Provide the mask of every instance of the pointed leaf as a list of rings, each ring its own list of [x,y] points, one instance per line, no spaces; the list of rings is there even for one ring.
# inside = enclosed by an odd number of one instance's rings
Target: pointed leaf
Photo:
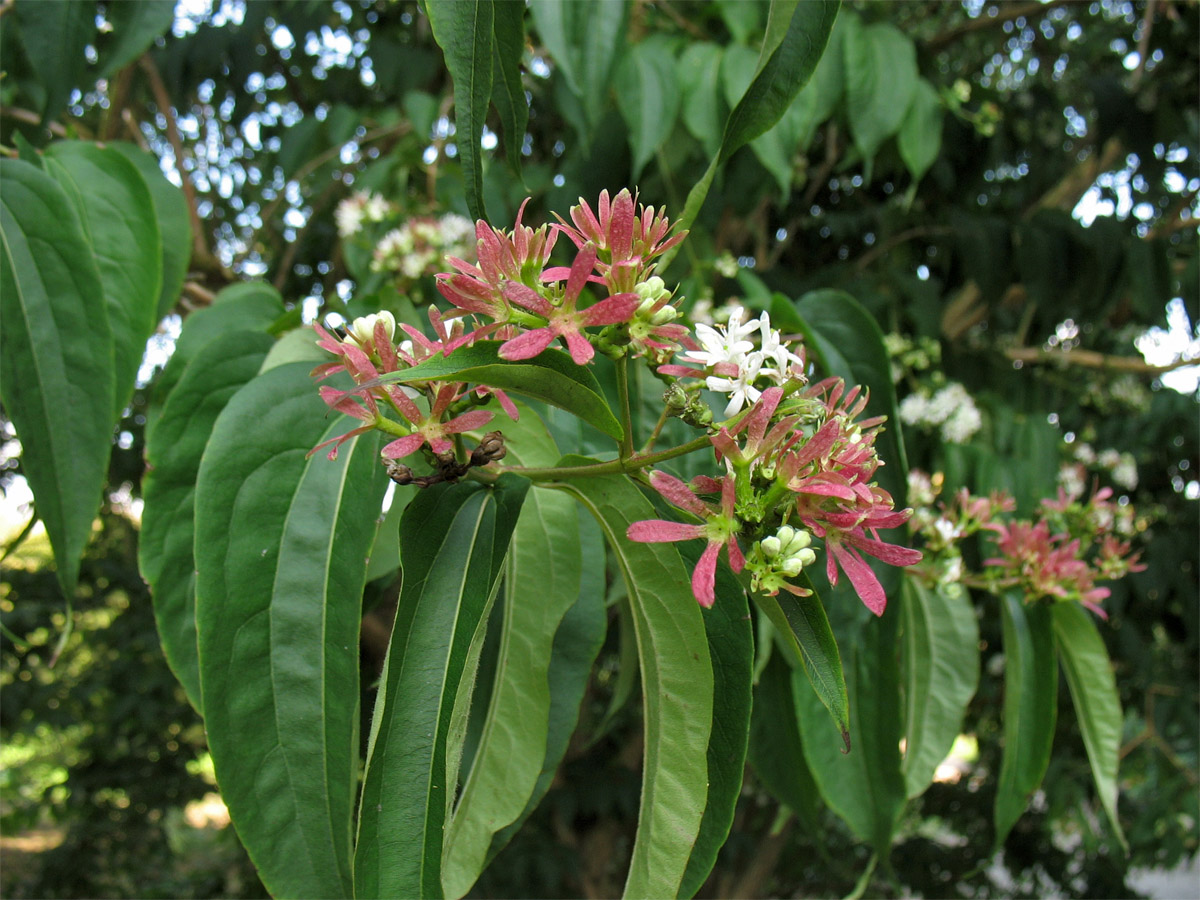
[[[927,80],[919,79],[914,90],[910,105],[899,132],[897,144],[902,159],[916,182],[924,175],[936,160],[941,148],[942,126],[942,103],[936,90]]]
[[[1056,643],[1078,720],[1099,797],[1120,844],[1127,853],[1128,845],[1117,815],[1117,779],[1122,727],[1121,706],[1111,663],[1103,641],[1093,621],[1082,607],[1073,603],[1056,603],[1051,609]]]
[[[848,28],[844,38],[847,111],[855,144],[866,159],[873,157],[885,140],[897,133],[909,108],[918,79],[915,49],[912,41],[895,27],[881,23]]]
[[[265,885],[276,896],[350,897],[352,814],[359,771],[358,726],[359,624],[366,564],[386,479],[379,464],[377,435],[363,435],[344,445],[336,461],[307,453],[316,443],[346,431],[353,423],[345,417],[331,417],[313,387],[306,362],[271,369],[239,389],[219,416],[199,468],[195,506],[196,606],[202,703],[216,774],[235,826]]]
[[[590,369],[575,364],[567,354],[550,348],[534,357],[523,360],[503,360],[498,354],[500,343],[491,341],[460,348],[446,357],[438,356],[411,368],[383,376],[379,383],[406,383],[422,381],[461,381],[488,385],[544,401],[572,413],[617,440],[621,438],[621,426],[607,405],[600,387]]]
[[[494,64],[492,101],[498,112],[503,126],[507,160],[513,171],[519,175],[521,170],[521,152],[528,122],[529,110],[524,87],[521,79],[520,64],[524,51],[524,4],[507,2],[494,3]]]
[[[672,132],[680,108],[680,93],[672,54],[665,40],[648,39],[631,47],[618,65],[614,76],[618,108],[629,129],[629,142],[633,157],[632,180],[637,180],[646,164]]]
[[[114,415],[119,415],[130,399],[147,343],[157,324],[157,311],[162,282],[162,251],[153,199],[138,169],[119,152],[84,142],[64,141],[51,144],[46,153],[47,171],[56,178],[75,204],[97,263],[115,347],[115,377]]]
[[[1057,670],[1051,614],[1045,604],[1024,605],[1021,592],[1011,592],[1001,596],[1001,606],[1005,662],[1004,745],[994,813],[995,834],[994,849],[1000,849],[1012,827],[1025,810],[1031,795],[1040,785],[1049,763],[1057,710]]]
[[[44,120],[56,118],[70,100],[72,90],[87,88],[87,46],[93,42],[96,33],[95,4],[86,0],[63,0],[49,4],[31,3],[15,4],[13,10],[28,61],[46,91],[41,111]]]
[[[144,504],[138,550],[141,574],[151,588],[157,626],[167,660],[193,706],[200,710],[200,681],[195,610],[194,506],[196,482],[202,456],[218,416],[234,393],[256,376],[273,340],[266,333],[238,332],[206,346],[188,366],[156,425],[147,431],[146,448],[147,471],[142,484]]]
[[[375,705],[360,807],[354,879],[356,897],[441,897],[441,865],[448,792],[448,757],[457,753],[449,744],[451,720],[470,652],[486,625],[486,615],[499,582],[508,545],[530,482],[506,475],[493,488],[476,483],[437,486],[419,492],[401,519],[401,558],[405,577],[388,654]]]
[[[175,21],[175,0],[139,0],[132,3],[121,2],[109,4],[105,9],[105,17],[112,27],[112,40],[100,53],[101,65],[99,77],[107,78],[138,57],[159,37],[166,33]]]
[[[39,169],[19,160],[1,159],[0,164],[0,386],[0,397],[22,443],[22,465],[54,551],[60,585],[68,597],[74,592],[81,557],[99,506],[111,449],[114,383],[113,345],[96,265],[73,206],[57,182]]]
[[[907,798],[917,797],[928,787],[939,764],[944,760],[961,730],[966,709],[977,688],[979,679],[979,628],[968,592],[958,584],[930,587],[912,578],[904,578],[902,591],[903,627],[903,664],[906,720],[904,770]]]
[[[673,545],[629,542],[625,532],[633,521],[655,518],[653,506],[624,475],[571,480],[564,488],[579,498],[598,520],[619,561],[634,614],[644,695],[645,743],[641,807],[638,829],[624,894],[627,898],[676,896],[703,818],[708,788],[707,750],[712,727],[713,677],[701,612],[689,588],[690,577]],[[565,457],[559,465],[582,465],[593,461],[582,457]]]

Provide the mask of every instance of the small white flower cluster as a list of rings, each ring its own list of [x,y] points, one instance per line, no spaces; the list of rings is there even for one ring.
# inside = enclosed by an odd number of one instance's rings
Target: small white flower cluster
[[[792,366],[803,366],[803,361],[782,342],[779,332],[771,328],[768,313],[763,312],[759,318],[741,322],[747,310],[739,306],[732,310],[726,325],[695,324],[695,334],[701,349],[684,353],[685,360],[713,370],[717,373],[706,377],[706,386],[711,390],[731,395],[723,414],[727,418],[736,414],[745,406],[756,402],[763,392],[755,382],[764,381],[780,386],[790,377]],[[757,331],[760,339],[757,349],[750,338]]]
[[[375,247],[371,269],[377,272],[394,272],[413,281],[425,275],[435,274],[446,255],[465,257],[473,247],[474,226],[467,218],[454,214],[446,214],[437,219],[420,217],[410,219],[398,228],[388,231]]]
[[[1074,454],[1076,461],[1088,467],[1106,471],[1116,485],[1126,490],[1135,490],[1138,484],[1138,474],[1136,460],[1130,452],[1120,452],[1110,448],[1097,453],[1087,442],[1074,445]]]
[[[335,210],[334,217],[339,236],[343,238],[351,237],[360,231],[364,223],[376,223],[384,220],[391,211],[392,207],[382,196],[364,191],[358,191],[340,202]]]
[[[900,403],[898,411],[901,420],[908,425],[930,428],[939,427],[942,439],[948,443],[962,444],[970,439],[982,426],[982,417],[973,399],[959,382],[951,382],[931,396],[924,393],[912,393]]]

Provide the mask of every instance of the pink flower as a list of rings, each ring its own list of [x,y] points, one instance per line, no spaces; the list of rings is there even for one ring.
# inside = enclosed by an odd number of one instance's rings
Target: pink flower
[[[704,608],[712,607],[715,599],[715,573],[719,551],[724,545],[732,570],[741,572],[746,562],[735,538],[740,526],[734,514],[735,498],[734,478],[729,474],[720,479],[698,479],[700,486],[706,489],[719,489],[721,496],[719,509],[714,509],[702,502],[684,482],[663,472],[653,471],[650,477],[652,486],[671,503],[705,520],[704,524],[693,525],[663,520],[648,520],[632,523],[627,530],[627,538],[639,542],[670,542],[704,538],[708,543],[694,570],[691,584],[694,596]]]
[[[640,301],[636,294],[628,293],[611,296],[581,311],[576,309],[578,298],[596,262],[596,248],[589,244],[579,251],[569,271],[561,305],[555,307],[538,292],[523,284],[509,282],[505,284],[503,292],[506,299],[531,311],[547,321],[546,326],[527,331],[506,341],[499,351],[501,358],[516,360],[531,358],[542,352],[558,337],[562,337],[566,343],[572,358],[579,365],[586,365],[592,358],[595,350],[581,329],[588,326],[607,325],[627,321],[635,312]]]
[[[381,452],[383,456],[394,459],[408,456],[427,442],[434,453],[443,453],[452,449],[453,445],[447,435],[458,434],[484,427],[492,420],[493,412],[483,410],[470,410],[444,422],[440,420],[450,404],[459,398],[458,392],[461,385],[457,383],[446,383],[439,386],[428,416],[422,416],[418,407],[410,400],[402,405],[401,412],[415,428],[411,434],[397,439],[386,445]]]

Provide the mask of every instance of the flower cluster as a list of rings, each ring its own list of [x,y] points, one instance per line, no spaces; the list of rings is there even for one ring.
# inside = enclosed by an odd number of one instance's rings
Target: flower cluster
[[[1138,474],[1136,460],[1130,452],[1122,453],[1110,448],[1097,453],[1086,441],[1070,445],[1073,461],[1064,464],[1059,471],[1059,482],[1067,493],[1074,496],[1082,495],[1086,488],[1086,474],[1088,470],[1105,473],[1118,487],[1131,491],[1135,490],[1138,484]]]
[[[969,440],[982,426],[982,417],[973,399],[960,383],[951,382],[931,395],[921,392],[910,394],[899,404],[898,413],[904,424],[928,429],[938,428],[944,442],[960,444]]]
[[[473,227],[469,220],[456,214],[447,214],[437,218],[426,216],[410,218],[398,227],[387,232],[376,245],[372,255],[371,270],[377,272],[391,273],[403,280],[412,280],[436,274],[446,256],[463,256],[469,253]]]
[[[393,211],[393,207],[382,196],[364,191],[358,191],[341,201],[336,208],[334,215],[338,235],[344,239],[358,234],[366,223],[376,223],[384,221]]]

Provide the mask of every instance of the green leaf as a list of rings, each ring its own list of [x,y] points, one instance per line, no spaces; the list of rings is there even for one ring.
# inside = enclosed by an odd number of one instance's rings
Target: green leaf
[[[264,333],[240,332],[205,347],[188,366],[155,426],[147,430],[146,443],[147,471],[142,483],[144,504],[138,549],[139,569],[152,591],[156,623],[167,660],[193,706],[200,710],[200,681],[195,612],[195,490],[201,459],[217,418],[235,392],[256,376],[273,340]]]
[[[676,77],[683,90],[682,115],[684,123],[691,135],[703,143],[706,155],[715,156],[719,149],[722,124],[720,120],[721,110],[718,88],[721,70],[722,48],[714,42],[691,43],[679,59]]]
[[[812,596],[800,597],[784,592],[774,597],[757,593],[752,595],[757,606],[770,620],[793,663],[800,663],[815,692],[832,717],[847,750],[851,744],[851,730],[848,700],[840,653],[824,608],[814,590]]]
[[[312,386],[307,363],[296,363],[270,370],[239,389],[219,416],[199,467],[195,505],[196,607],[202,700],[207,735],[217,777],[239,835],[268,890],[276,896],[350,897],[352,816],[359,771],[358,716],[359,666],[358,635],[366,562],[386,480],[378,460],[378,435],[363,435],[344,445],[336,461],[308,453],[317,442],[345,432],[354,423],[345,417],[331,417]]]
[[[755,686],[749,745],[749,760],[759,780],[774,797],[793,810],[808,832],[815,835],[818,827],[819,793],[803,754],[792,689],[792,671],[779,653],[773,653]]]
[[[858,839],[870,843],[879,856],[886,859],[896,825],[905,804],[904,780],[900,772],[899,744],[901,736],[899,682],[895,653],[898,613],[890,608],[881,619],[868,623],[851,646],[848,685],[852,728],[856,738],[853,750],[845,754],[828,736],[825,713],[814,694],[801,679],[798,671],[793,674],[793,691],[804,753],[824,802],[849,826]]]
[[[100,54],[101,64],[99,78],[107,78],[138,57],[171,28],[175,20],[175,0],[138,0],[138,2],[112,2],[105,6],[105,17],[112,27],[112,39]]]
[[[20,30],[20,37],[29,63],[46,93],[40,112],[44,121],[55,118],[68,103],[73,89],[86,87],[88,65],[86,47],[93,42],[96,33],[95,4],[86,0],[62,0],[48,4],[28,2],[14,5],[13,12]]]
[[[622,433],[621,426],[607,405],[600,387],[590,369],[575,364],[567,354],[551,348],[530,359],[509,361],[499,357],[500,342],[490,341],[459,348],[448,356],[437,356],[411,368],[385,375],[378,382],[383,384],[431,381],[459,381],[483,384],[520,394],[549,403],[571,413],[619,441]]]
[[[761,164],[771,173],[780,187],[781,194],[786,194],[792,179],[792,156],[798,147],[798,132],[793,126],[797,120],[792,111],[797,108],[790,105],[774,127],[750,142],[751,148]],[[735,45],[727,49],[721,62],[721,75],[724,85],[725,95],[730,105],[735,105],[755,76],[758,57],[749,47]]]
[[[743,782],[751,718],[754,642],[746,594],[728,567],[718,565],[716,592],[719,599],[703,616],[713,673],[713,720],[707,755],[709,787],[704,816],[678,892],[678,897],[692,897],[704,884],[730,831]],[[682,548],[687,564],[694,564],[700,555],[701,545],[693,543]]]
[[[909,108],[900,128],[897,144],[900,155],[915,181],[919,181],[937,158],[941,148],[942,126],[942,102],[936,90],[927,80],[918,79]]]
[[[192,241],[191,227],[187,202],[182,190],[171,183],[163,176],[156,157],[132,144],[123,142],[114,142],[106,145],[121,154],[138,169],[151,194],[162,243],[162,283],[157,308],[156,319],[160,320],[167,315],[178,301],[191,257]]]
[[[496,676],[478,748],[447,831],[441,878],[447,897],[460,898],[470,889],[484,867],[493,834],[517,819],[526,808],[542,770],[551,702],[548,673],[554,639],[565,612],[576,603],[580,588],[581,566],[576,503],[567,495],[543,489],[529,492],[512,536],[506,567]],[[509,459],[522,466],[552,466],[561,455],[536,413],[525,407],[519,422],[503,424]]]
[[[713,676],[701,613],[690,590],[688,574],[673,545],[629,542],[625,533],[632,522],[655,517],[653,506],[624,475],[575,479],[563,486],[584,504],[598,520],[622,570],[634,615],[642,678],[645,739],[641,811],[624,897],[665,897],[677,895],[688,859],[701,827],[708,790],[707,754],[713,715]],[[558,464],[568,466],[594,462],[584,457],[566,457]]]
[[[129,401],[148,340],[157,325],[157,311],[162,282],[162,252],[153,199],[138,169],[117,151],[82,142],[65,141],[51,144],[46,153],[47,171],[55,177],[76,206],[97,263],[115,348],[115,378],[114,415],[119,415]]]
[[[450,744],[450,725],[471,651],[486,627],[486,616],[499,583],[506,551],[530,482],[515,476],[503,476],[494,488],[471,482],[425,489],[408,505],[401,522],[401,552],[404,582],[374,713],[360,808],[354,879],[356,897],[417,897],[442,896],[441,870],[448,790],[449,760],[457,752]]]
[[[483,196],[483,176],[481,146],[482,134],[492,90],[494,43],[494,3],[490,0],[478,0],[472,3],[461,3],[456,0],[426,0],[425,6],[435,39],[444,52],[447,67],[453,80],[455,91],[456,142],[461,160],[468,208],[473,219],[487,219]]]
[[[666,40],[652,37],[630,48],[618,65],[614,76],[618,108],[629,129],[629,140],[633,161],[631,177],[636,182],[647,163],[673,131],[681,101],[674,60]]]
[[[520,72],[520,64],[524,51],[524,4],[507,2],[494,3],[494,64],[492,101],[498,112],[503,126],[507,160],[513,171],[519,175],[521,171],[521,152],[528,122],[529,109]]]
[[[945,759],[961,729],[966,709],[977,688],[979,679],[979,628],[969,594],[960,585],[952,584],[930,587],[913,578],[904,578],[902,592],[903,669],[906,719],[905,728],[905,754],[902,767],[908,798],[918,797],[929,786],[938,765]]]
[[[1005,661],[1004,747],[994,812],[995,834],[994,849],[999,851],[1012,827],[1023,813],[1032,794],[1040,785],[1049,763],[1057,710],[1057,672],[1051,614],[1045,603],[1025,605],[1019,590],[1000,596]]]
[[[1121,846],[1128,854],[1129,847],[1117,815],[1117,779],[1122,728],[1122,713],[1111,661],[1099,632],[1086,611],[1076,603],[1055,603],[1051,609],[1056,644],[1078,719],[1098,795]]]
[[[846,92],[846,103],[850,126],[855,145],[868,162],[888,138],[897,133],[909,108],[918,79],[915,48],[911,40],[893,26],[882,23],[859,25],[855,22],[855,27],[849,27],[844,37]]]
[[[22,466],[54,551],[59,582],[68,598],[74,593],[81,557],[99,506],[111,448],[114,382],[113,344],[96,265],[73,206],[57,182],[39,169],[18,160],[0,159],[0,374],[0,398],[22,444]]]

